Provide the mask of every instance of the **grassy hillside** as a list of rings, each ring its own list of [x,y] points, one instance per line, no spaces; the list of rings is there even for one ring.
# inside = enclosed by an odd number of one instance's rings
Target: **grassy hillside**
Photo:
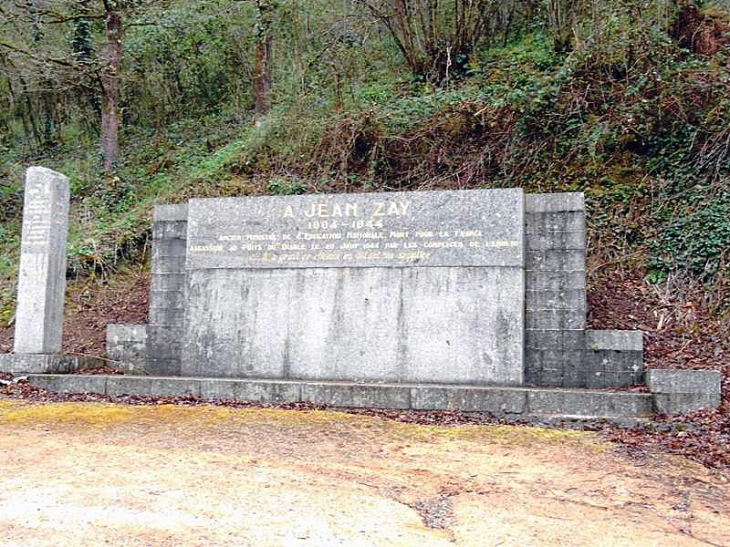
[[[671,309],[660,328],[679,329],[677,336],[685,336],[693,317],[720,326],[730,321],[730,78],[727,16],[720,5],[705,5],[697,13],[704,42],[688,41],[676,13],[664,2],[607,4],[599,18],[576,22],[574,43],[568,51],[558,51],[541,3],[531,20],[520,10],[515,25],[498,27],[447,78],[436,83],[413,73],[383,25],[349,1],[280,2],[273,23],[272,110],[261,118],[253,114],[252,77],[257,18],[252,3],[221,0],[180,1],[128,15],[123,57],[121,156],[114,175],[103,176],[93,100],[55,90],[56,108],[46,141],[39,142],[25,125],[18,100],[1,102],[0,195],[0,322],[11,320],[18,253],[23,171],[28,165],[41,164],[70,175],[73,195],[69,275],[84,279],[113,276],[120,266],[146,261],[152,205],[179,202],[191,196],[212,196],[506,187],[520,186],[531,192],[585,191],[589,203],[590,272],[593,289],[606,291],[623,282],[656,300],[653,305]],[[47,28],[43,40],[64,43],[70,31]],[[44,104],[46,90],[30,88],[28,104]]]

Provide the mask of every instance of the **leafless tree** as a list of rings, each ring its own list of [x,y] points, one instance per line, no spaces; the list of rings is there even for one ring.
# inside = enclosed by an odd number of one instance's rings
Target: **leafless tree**
[[[355,0],[362,5],[387,28],[413,73],[431,82],[438,83],[448,79],[451,74],[456,74],[465,70],[469,60],[479,42],[484,39],[490,28],[490,22],[499,3],[495,0]]]

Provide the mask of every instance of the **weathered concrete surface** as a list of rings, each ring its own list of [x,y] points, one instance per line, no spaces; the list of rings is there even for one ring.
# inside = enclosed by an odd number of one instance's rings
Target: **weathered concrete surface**
[[[722,375],[719,371],[699,370],[650,369],[646,373],[646,379],[647,385],[652,392],[657,393],[697,393],[720,394]]]
[[[147,360],[147,325],[115,324],[108,324],[106,334],[106,356],[115,361],[115,368],[131,374],[144,374]]]
[[[532,385],[573,388],[587,387],[584,335],[586,311],[585,280],[585,206],[583,193],[561,193],[557,194],[529,194],[525,196],[526,250],[526,305],[525,382]]]
[[[586,333],[585,204],[583,193],[523,195],[520,189],[447,192],[323,195],[190,200],[190,205],[158,206],[155,213],[149,335],[147,364],[150,375],[369,382],[420,382],[468,385],[519,385],[595,389],[627,386],[641,382],[643,362],[640,333],[606,331]],[[399,392],[382,404],[403,404]],[[220,390],[239,389],[236,385],[220,384]],[[332,397],[359,398],[337,392]]]
[[[61,174],[42,167],[29,167],[26,176],[16,314],[14,352],[21,354],[48,354],[61,352],[64,298],[66,282],[66,251],[70,194],[68,178]]]
[[[330,268],[326,269],[259,270],[194,270],[189,272],[183,353],[182,376],[204,376],[327,380],[425,382],[439,383],[519,385],[523,377],[523,324],[524,280],[521,268]]]
[[[351,382],[272,380],[239,380],[207,378],[49,375],[32,375],[27,379],[35,387],[66,393],[90,392],[113,396],[132,395],[171,397],[190,395],[209,400],[248,400],[266,403],[309,402],[339,407],[429,410],[460,410],[470,412],[488,412],[494,415],[530,418],[534,417],[601,418],[618,421],[647,418],[652,414],[652,394],[580,390],[438,385],[392,384],[360,384]]]
[[[721,402],[721,386],[722,374],[718,371],[682,370],[667,370],[654,369],[646,371],[646,382],[655,399],[655,412],[671,414],[692,412],[703,409],[713,409],[719,406]]]
[[[92,357],[58,354],[0,354],[0,371],[16,375],[29,374],[68,374],[83,369],[99,369],[105,364],[104,360]]]
[[[187,280],[184,315],[172,307],[151,311],[151,321],[184,325],[181,374],[187,376],[405,382],[517,385],[523,383],[524,305],[524,206],[522,189],[482,191],[328,195],[191,200],[188,211],[187,256]],[[164,351],[175,352],[176,342]]]
[[[595,350],[634,351],[639,352],[643,352],[643,335],[642,331],[613,330],[588,330],[586,333],[586,349]]]
[[[643,333],[639,331],[611,330],[589,330],[585,332],[586,340],[586,366],[587,387],[596,389],[611,387],[623,387],[641,384],[643,379],[643,367],[644,363],[643,352]]]
[[[322,194],[284,197],[276,196],[205,199],[194,199],[189,202],[187,268],[191,270],[217,268],[309,268],[487,266],[522,267],[524,263],[524,198],[522,189],[402,192],[356,194]]]
[[[280,547],[285,546],[421,547],[472,546],[587,546],[690,547],[726,545],[730,519],[730,487],[716,475],[679,457],[649,456],[639,462],[626,458],[593,434],[517,427],[473,426],[450,428],[424,427],[331,412],[297,412],[273,410],[241,410],[211,407],[132,406],[71,403],[38,405],[0,399],[0,477],[0,546],[46,545],[75,547],[79,545]]]
[[[147,356],[145,366],[147,373],[154,375],[180,375],[185,298],[186,274],[185,270],[188,204],[181,205],[159,205],[155,207],[153,221],[152,261],[149,312],[148,340],[146,346]]]

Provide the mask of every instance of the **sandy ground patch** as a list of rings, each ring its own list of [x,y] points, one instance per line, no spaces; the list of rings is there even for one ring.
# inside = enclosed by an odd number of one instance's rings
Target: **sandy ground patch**
[[[166,406],[131,406],[89,403],[40,404],[0,398],[0,545],[193,545],[320,546],[563,545],[730,546],[730,487],[721,477],[679,457],[656,456],[637,462],[589,433],[497,426],[427,427],[332,412]]]

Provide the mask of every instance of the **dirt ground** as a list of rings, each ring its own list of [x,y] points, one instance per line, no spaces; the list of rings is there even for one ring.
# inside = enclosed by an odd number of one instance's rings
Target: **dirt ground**
[[[590,433],[501,426],[427,427],[333,412],[167,406],[132,406],[95,403],[36,403],[0,397],[0,545],[156,545],[357,546],[636,545],[657,546],[730,545],[730,485],[725,477],[681,458],[659,455],[636,460]]]

